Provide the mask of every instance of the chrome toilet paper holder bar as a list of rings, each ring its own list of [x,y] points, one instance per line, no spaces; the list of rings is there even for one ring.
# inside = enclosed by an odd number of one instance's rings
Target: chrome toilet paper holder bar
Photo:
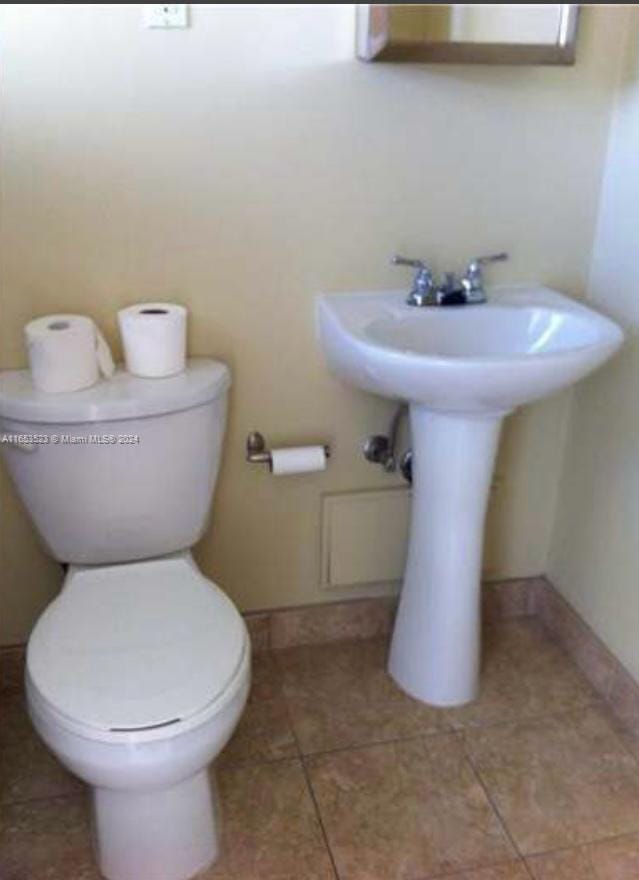
[[[248,463],[272,464],[271,452],[266,447],[266,442],[264,436],[258,431],[249,432],[246,443],[246,459]],[[330,446],[324,443],[323,447],[326,458],[330,458]]]

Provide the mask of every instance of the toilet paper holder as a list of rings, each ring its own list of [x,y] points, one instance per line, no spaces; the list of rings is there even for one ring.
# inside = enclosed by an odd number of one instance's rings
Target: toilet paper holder
[[[246,458],[247,462],[252,463],[272,464],[271,452],[266,447],[266,442],[264,436],[258,431],[249,432],[246,443]],[[330,446],[324,443],[323,447],[326,458],[330,458]]]

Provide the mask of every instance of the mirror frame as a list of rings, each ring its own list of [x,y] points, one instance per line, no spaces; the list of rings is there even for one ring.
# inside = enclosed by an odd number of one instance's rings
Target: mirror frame
[[[433,42],[400,40],[393,41],[390,31],[390,5],[372,4],[357,4],[356,35],[356,54],[359,59],[368,62],[431,62],[527,65],[574,65],[579,6],[574,4],[560,4],[559,40],[555,45],[512,43]]]

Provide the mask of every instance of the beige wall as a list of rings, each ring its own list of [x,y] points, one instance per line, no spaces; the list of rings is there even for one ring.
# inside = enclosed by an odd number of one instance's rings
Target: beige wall
[[[500,43],[556,44],[559,35],[561,11],[559,4],[455,4],[451,38],[462,41]]]
[[[474,254],[507,249],[513,261],[494,270],[495,281],[538,279],[580,297],[585,286],[618,47],[626,13],[616,8],[584,10],[576,68],[366,65],[353,59],[353,6],[195,7],[188,31],[144,31],[139,5],[7,6],[1,10],[3,228],[1,349],[4,366],[22,366],[21,327],[33,315],[63,310],[89,313],[102,324],[114,345],[116,308],[143,298],[177,299],[191,308],[190,351],[227,359],[235,373],[231,418],[213,528],[197,551],[202,564],[244,609],[322,601],[353,593],[325,593],[318,588],[320,493],[397,483],[362,460],[359,449],[363,436],[386,427],[389,404],[342,386],[328,376],[314,342],[313,301],[319,291],[407,286],[408,275],[387,265],[393,250],[432,258],[440,268],[460,267]],[[501,487],[490,525],[492,575],[531,575],[545,569],[564,427],[565,401],[559,397],[514,417],[506,434],[500,467]],[[9,490],[2,489],[2,641],[24,639],[35,615],[59,584],[58,568],[41,556]],[[245,435],[256,427],[274,442],[328,439],[336,453],[326,474],[279,480],[243,462]]]
[[[639,240],[639,176],[636,169],[639,155],[639,13],[635,11],[628,37],[626,61],[612,126],[590,282],[589,298],[593,304],[619,320],[628,333],[623,351],[612,363],[576,389],[549,572],[553,581],[633,674],[639,679]]]

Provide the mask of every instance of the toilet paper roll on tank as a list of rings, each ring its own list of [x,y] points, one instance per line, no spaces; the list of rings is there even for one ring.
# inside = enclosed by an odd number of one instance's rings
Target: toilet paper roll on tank
[[[186,364],[187,309],[179,304],[160,302],[136,304],[118,311],[118,322],[124,350],[126,369],[132,374],[147,378],[162,378],[182,372]]]
[[[71,314],[54,314],[33,319],[24,327],[24,336],[32,381],[37,390],[53,393],[74,392],[93,386],[102,376],[108,379],[113,375],[115,368],[111,352],[102,334],[92,319],[87,316]],[[159,378],[182,372],[186,365],[186,345],[187,311],[182,305],[154,302],[137,304],[120,311],[118,317],[127,370],[140,377]]]
[[[25,326],[24,335],[27,353],[33,384],[37,389],[45,392],[58,393],[77,391],[94,385],[102,374],[106,379],[114,373],[114,362],[108,345],[92,319],[86,316],[71,314],[55,314],[34,319]]]

